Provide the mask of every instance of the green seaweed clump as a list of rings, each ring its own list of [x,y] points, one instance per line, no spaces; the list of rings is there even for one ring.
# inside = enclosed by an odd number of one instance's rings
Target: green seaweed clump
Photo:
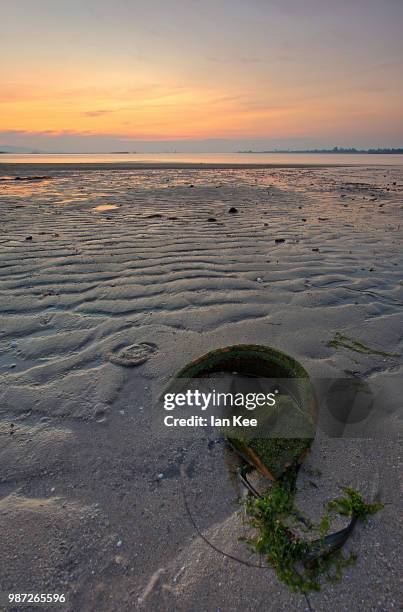
[[[346,495],[344,496],[328,502],[327,507],[328,511],[334,511],[340,515],[345,516],[351,516],[354,514],[357,518],[363,522],[366,522],[369,516],[374,514],[379,510],[383,508],[383,504],[377,503],[369,504],[365,503],[360,493],[349,487],[343,487],[342,489]]]
[[[327,346],[336,349],[340,347],[348,349],[358,353],[370,355],[377,355],[385,357],[395,358],[399,358],[401,354],[393,353],[389,353],[374,349],[367,346],[363,343],[359,341],[342,334],[340,332],[336,332],[334,338],[327,343]]]
[[[285,521],[300,514],[294,504],[294,478],[287,478],[275,483],[262,498],[247,497],[244,501],[246,513],[246,522],[258,531],[256,537],[247,540],[257,554],[265,556],[270,567],[274,569],[278,578],[292,590],[304,593],[320,590],[320,579],[323,575],[330,581],[337,581],[341,579],[343,569],[355,562],[356,556],[353,552],[345,557],[339,549],[324,556],[313,557],[308,563],[307,561],[327,534],[330,527],[330,514],[335,513],[345,516],[355,515],[362,522],[381,508],[383,504],[366,504],[360,493],[350,488],[343,488],[345,495],[331,501],[327,504],[325,513],[318,525],[312,525],[308,530],[320,533],[320,540],[308,541],[295,536]]]

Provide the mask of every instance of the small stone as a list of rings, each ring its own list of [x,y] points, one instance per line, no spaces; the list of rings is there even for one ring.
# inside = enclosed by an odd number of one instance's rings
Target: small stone
[[[285,241],[285,239],[281,238],[277,238],[276,240],[275,238],[275,243],[277,244],[284,243]]]
[[[315,252],[319,252],[319,248],[312,248],[312,251]]]
[[[238,211],[239,210],[235,207],[229,207],[231,208],[227,211],[230,213],[237,213]]]
[[[121,547],[123,543],[123,542],[122,540],[118,540],[117,544],[116,545],[117,547]]]
[[[25,240],[30,241],[32,241],[33,237],[30,235],[31,236],[27,236],[25,239]]]
[[[164,476],[164,475],[163,473],[159,473],[157,476],[158,481],[159,480],[162,480]]]
[[[210,217],[206,220],[209,222],[216,222],[217,220],[217,219],[213,217]]]

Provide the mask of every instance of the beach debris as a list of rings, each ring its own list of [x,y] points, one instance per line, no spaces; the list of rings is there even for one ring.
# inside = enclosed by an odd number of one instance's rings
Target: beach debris
[[[108,353],[108,358],[111,363],[125,367],[136,367],[146,362],[157,350],[157,345],[147,342],[139,342],[141,343],[124,346],[121,345]]]
[[[275,238],[275,243],[277,244],[284,243],[285,241],[285,239],[281,238],[277,238],[276,240]]]
[[[257,277],[256,280],[258,283],[262,283],[263,281],[263,279],[261,277]]]
[[[120,539],[119,539],[116,544],[117,547],[121,547],[123,543],[124,542]]]
[[[238,209],[235,207],[230,207],[228,211],[228,212],[233,214],[238,212]]]
[[[210,217],[206,220],[209,222],[217,222],[217,219],[213,217]]]

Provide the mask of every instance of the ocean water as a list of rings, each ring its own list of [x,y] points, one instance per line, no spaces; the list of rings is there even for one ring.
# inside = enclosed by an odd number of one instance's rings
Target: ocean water
[[[304,153],[194,153],[137,153],[81,154],[10,154],[6,153],[0,155],[0,163],[7,163],[64,164],[69,163],[74,164],[83,163],[106,164],[136,163],[147,164],[181,164],[185,163],[204,164],[263,164],[286,165],[376,165],[403,166],[403,154],[350,154]]]

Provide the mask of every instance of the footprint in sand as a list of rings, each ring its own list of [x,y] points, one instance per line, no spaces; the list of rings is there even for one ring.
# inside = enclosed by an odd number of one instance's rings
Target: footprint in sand
[[[116,365],[127,367],[133,367],[138,366],[144,363],[156,352],[158,347],[155,344],[146,342],[140,342],[140,343],[122,347],[122,345],[117,346],[116,348],[109,352],[108,357],[110,361]]]

